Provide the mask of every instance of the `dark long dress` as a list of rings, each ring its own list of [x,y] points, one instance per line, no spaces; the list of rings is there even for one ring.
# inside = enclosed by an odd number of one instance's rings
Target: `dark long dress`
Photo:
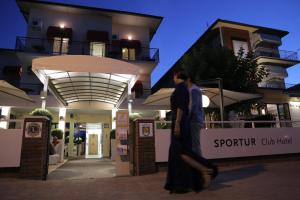
[[[171,96],[172,125],[171,134],[171,142],[169,150],[168,166],[167,179],[165,186],[165,190],[176,191],[182,191],[191,189],[196,190],[201,190],[201,176],[195,170],[191,168],[181,159],[180,154],[189,150],[192,146],[191,141],[191,137],[189,129],[188,109],[189,101],[189,93],[185,83],[181,83],[176,86],[175,90]],[[180,137],[177,138],[174,134],[175,124],[177,112],[178,107],[183,111],[182,117],[180,123]]]

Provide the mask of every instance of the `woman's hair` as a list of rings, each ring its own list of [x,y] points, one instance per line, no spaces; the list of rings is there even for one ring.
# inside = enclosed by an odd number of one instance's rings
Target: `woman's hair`
[[[174,72],[174,77],[176,74],[177,78],[181,79],[185,81],[188,79],[187,72],[186,74],[185,70],[181,69],[176,69]]]

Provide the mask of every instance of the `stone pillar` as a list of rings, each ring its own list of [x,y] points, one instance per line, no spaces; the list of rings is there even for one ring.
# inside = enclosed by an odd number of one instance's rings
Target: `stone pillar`
[[[24,178],[35,179],[46,180],[48,172],[49,151],[50,141],[50,120],[46,117],[31,117],[29,118],[25,118],[24,122],[23,135],[22,149],[21,154],[20,175]]]
[[[58,127],[61,131],[62,129],[63,135],[61,140],[60,141],[61,145],[62,149],[61,147],[60,158],[60,162],[63,162],[64,160],[64,149],[65,143],[64,145],[65,137],[65,122],[66,112],[66,108],[59,108],[59,122]]]
[[[157,170],[155,160],[155,143],[154,124],[154,120],[138,119],[135,122],[135,134],[134,155],[135,175],[142,175],[146,174],[155,173]]]
[[[70,121],[69,136],[68,152],[69,157],[73,157],[75,156],[74,151],[74,114],[70,113]]]
[[[46,108],[46,102],[47,96],[48,84],[49,78],[47,75],[45,78],[43,90],[41,93],[42,105],[41,107],[44,109]]]
[[[1,115],[5,117],[4,118],[5,121],[0,122],[0,128],[7,129],[9,128],[9,121],[8,121],[10,118],[11,107],[5,106],[3,107],[1,107]]]

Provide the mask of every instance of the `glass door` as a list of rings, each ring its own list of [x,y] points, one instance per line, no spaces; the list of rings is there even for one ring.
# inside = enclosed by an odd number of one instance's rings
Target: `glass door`
[[[85,157],[88,158],[101,158],[103,157],[102,142],[102,124],[100,123],[87,123],[86,126],[86,151]]]

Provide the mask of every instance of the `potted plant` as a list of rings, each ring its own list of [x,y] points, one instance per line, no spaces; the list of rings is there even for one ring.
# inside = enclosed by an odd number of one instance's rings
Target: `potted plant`
[[[45,116],[49,118],[51,122],[53,118],[52,115],[52,113],[46,109],[37,108],[33,110],[30,114],[30,115],[35,116]]]
[[[63,137],[63,131],[60,129],[55,129],[51,131],[51,136],[53,137],[57,137],[57,139],[61,140]]]

